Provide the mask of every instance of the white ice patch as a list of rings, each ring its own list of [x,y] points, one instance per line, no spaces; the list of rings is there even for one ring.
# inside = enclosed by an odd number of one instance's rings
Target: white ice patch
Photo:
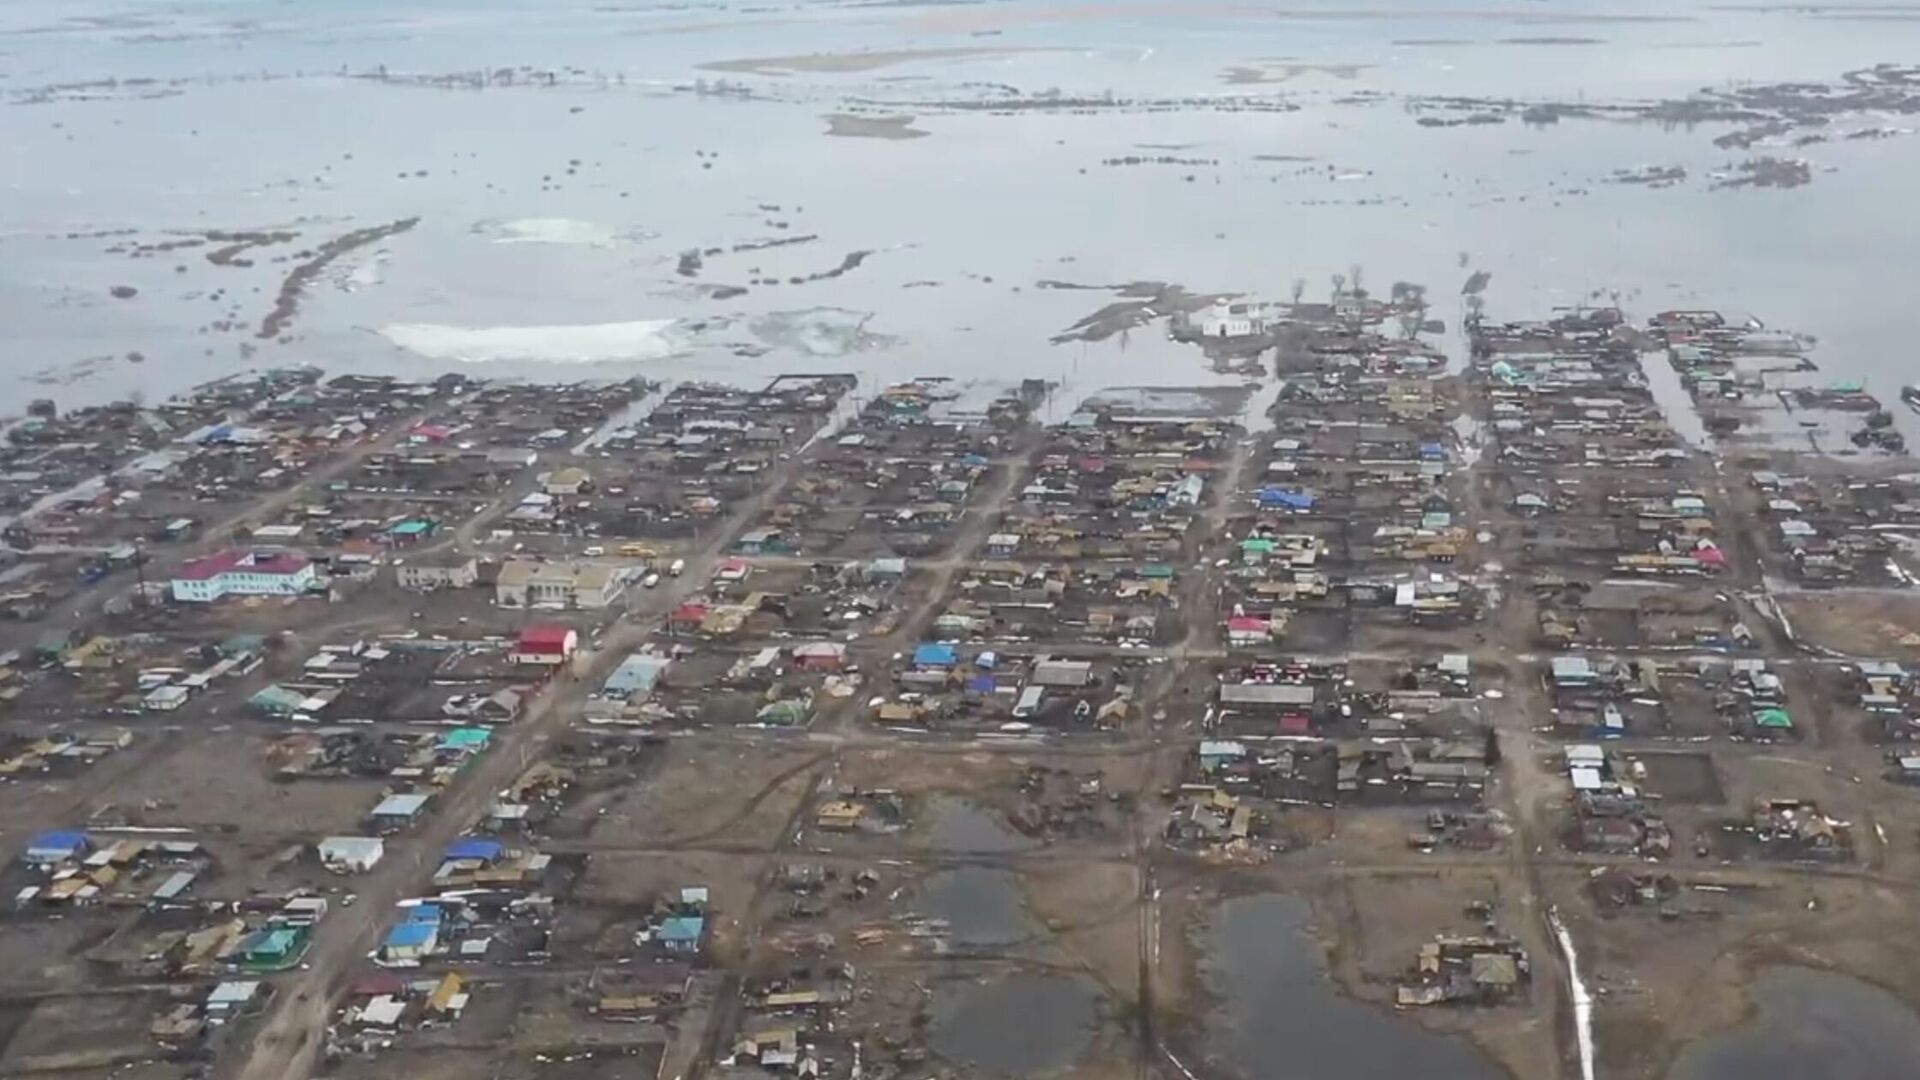
[[[503,221],[484,221],[477,224],[474,231],[490,238],[493,243],[503,244],[520,243],[610,247],[622,239],[622,235],[611,228],[596,223],[566,218],[526,218]]]
[[[540,326],[466,327],[420,323],[390,324],[378,332],[394,345],[429,359],[473,363],[524,361],[560,363],[585,363],[660,359],[681,352],[686,344],[675,330],[676,320],[667,319],[595,324]]]

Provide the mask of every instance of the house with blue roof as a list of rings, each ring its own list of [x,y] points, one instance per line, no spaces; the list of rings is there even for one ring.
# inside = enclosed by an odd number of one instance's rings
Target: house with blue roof
[[[476,727],[464,727],[454,729],[444,734],[435,749],[443,752],[472,753],[483,752],[490,743],[492,735],[491,729]]]
[[[58,830],[40,833],[31,839],[23,855],[23,861],[37,865],[49,865],[79,858],[86,854],[90,846],[88,835],[84,831],[74,830]]]
[[[637,652],[625,658],[603,683],[601,692],[604,696],[624,698],[650,693],[670,663],[669,657],[651,653]]]
[[[916,647],[913,654],[912,663],[914,667],[942,669],[953,667],[957,661],[957,652],[954,645],[941,643],[925,643]]]
[[[489,865],[500,858],[504,850],[502,843],[494,839],[482,837],[467,837],[458,839],[449,844],[445,850],[444,859],[450,861],[478,861]]]
[[[310,931],[309,927],[275,926],[257,932],[246,939],[240,948],[240,965],[256,971],[279,971],[293,967],[305,953]]]
[[[1310,512],[1315,504],[1314,496],[1310,493],[1283,488],[1262,488],[1257,494],[1257,503],[1263,509],[1275,509],[1296,512]]]
[[[382,943],[377,961],[386,966],[418,966],[422,960],[434,953],[438,945],[440,928],[438,920],[416,920],[410,917],[391,928]]]
[[[653,939],[668,951],[686,953],[697,952],[701,946],[704,934],[705,920],[703,916],[674,916],[663,920],[653,933]]]

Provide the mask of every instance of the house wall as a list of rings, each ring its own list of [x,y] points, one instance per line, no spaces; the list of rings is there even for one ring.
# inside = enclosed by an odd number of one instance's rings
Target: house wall
[[[171,582],[173,599],[184,602],[212,602],[229,595],[299,595],[305,593],[316,580],[316,570],[310,564],[291,574],[267,574],[243,568],[228,571],[207,579],[175,579]]]
[[[473,585],[477,579],[477,566],[470,560],[457,566],[405,565],[399,567],[397,576],[398,584],[404,588],[419,590],[438,588],[463,588]]]

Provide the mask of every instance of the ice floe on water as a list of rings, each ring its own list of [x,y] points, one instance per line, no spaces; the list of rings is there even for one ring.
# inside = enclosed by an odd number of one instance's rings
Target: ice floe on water
[[[631,234],[599,223],[563,217],[540,217],[505,220],[489,220],[478,222],[472,230],[498,244],[545,244],[596,247],[610,247],[622,241],[636,238]]]
[[[818,307],[804,310],[775,312],[752,319],[747,326],[755,336],[767,347],[790,349],[808,357],[836,357],[886,348],[898,343],[898,338],[868,330],[867,325],[873,318],[872,313],[829,307]]]
[[[380,334],[396,346],[429,359],[473,363],[516,361],[567,363],[649,360],[668,357],[683,351],[688,343],[675,329],[678,320],[662,319],[575,325],[467,327],[421,323],[390,324],[380,329]]]
[[[590,363],[650,361],[686,355],[705,349],[757,356],[776,352],[812,359],[840,357],[892,347],[900,339],[866,329],[872,313],[823,307],[766,313],[748,318],[717,316],[696,321],[665,319],[562,325],[473,327],[425,323],[386,324],[377,331],[389,342],[416,355],[433,360],[473,363],[505,362]],[[743,328],[751,340],[740,340]]]

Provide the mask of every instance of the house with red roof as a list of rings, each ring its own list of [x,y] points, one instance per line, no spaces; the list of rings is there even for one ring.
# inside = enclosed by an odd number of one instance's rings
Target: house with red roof
[[[176,602],[210,603],[228,596],[298,596],[309,592],[318,582],[317,570],[306,554],[291,551],[234,549],[187,562],[171,578],[171,593]]]
[[[511,658],[516,663],[555,666],[568,662],[577,650],[579,638],[577,631],[562,624],[534,624],[523,629],[518,638]]]

